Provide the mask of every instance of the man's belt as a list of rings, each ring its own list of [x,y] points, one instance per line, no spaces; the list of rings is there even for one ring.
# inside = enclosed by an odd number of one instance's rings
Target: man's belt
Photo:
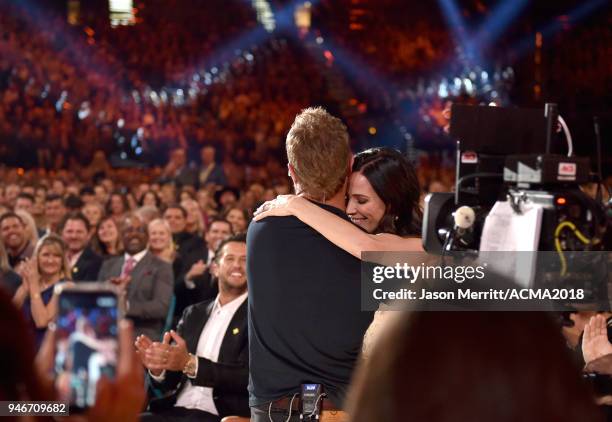
[[[288,410],[292,400],[291,397],[285,397],[272,402],[272,408],[283,409]],[[323,399],[322,402],[322,410],[340,410],[335,407],[331,401]],[[292,410],[300,410],[300,402],[301,402],[300,398],[296,396],[293,400]]]
[[[335,407],[331,401],[327,400],[322,400],[322,411],[320,421],[323,422],[348,422],[349,418],[347,413]],[[285,397],[272,402],[271,407],[277,409],[283,409],[288,410],[291,403],[291,397]],[[295,397],[291,406],[292,411],[299,411],[300,407],[300,397]]]

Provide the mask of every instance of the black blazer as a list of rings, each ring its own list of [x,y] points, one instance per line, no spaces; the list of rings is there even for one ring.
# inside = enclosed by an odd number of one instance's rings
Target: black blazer
[[[150,410],[154,412],[170,409],[176,402],[179,393],[186,382],[191,382],[194,386],[213,387],[213,399],[220,416],[224,417],[229,415],[250,416],[247,387],[249,370],[248,361],[247,303],[246,299],[234,315],[223,338],[217,363],[202,357],[198,357],[198,371],[195,379],[190,379],[181,372],[167,372],[164,381],[159,384],[152,379],[152,384],[168,394],[164,397],[150,401]],[[185,339],[189,353],[195,354],[200,337],[214,305],[214,301],[204,301],[186,308],[177,328],[178,334]]]
[[[72,280],[77,281],[96,281],[98,278],[98,274],[103,262],[103,258],[97,254],[88,246],[84,250],[72,269]]]
[[[207,262],[208,254],[208,249],[205,242],[200,236],[186,232],[181,232],[173,235],[173,239],[175,243],[177,253],[180,254],[181,260],[181,272],[184,274],[188,272],[193,264],[199,260],[201,260],[205,263]]]
[[[202,275],[194,277],[192,281],[195,287],[193,289],[189,289],[186,284],[184,274],[175,284],[174,293],[176,298],[175,313],[176,320],[178,321],[187,307],[200,302],[214,300],[218,293],[218,286],[217,281],[210,272],[210,268],[208,267]]]

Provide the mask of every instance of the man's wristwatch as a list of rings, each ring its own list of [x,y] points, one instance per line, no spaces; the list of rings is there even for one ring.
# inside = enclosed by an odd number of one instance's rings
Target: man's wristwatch
[[[189,377],[190,378],[194,378],[196,377],[197,369],[197,357],[189,352],[189,357],[183,369],[183,373]]]

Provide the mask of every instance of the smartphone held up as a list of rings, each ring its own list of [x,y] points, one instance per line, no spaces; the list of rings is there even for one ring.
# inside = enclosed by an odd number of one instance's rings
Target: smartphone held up
[[[115,287],[100,283],[81,283],[69,285],[65,284],[56,286],[59,296],[59,306],[56,324],[56,356],[54,366],[56,389],[60,400],[69,402],[71,413],[82,411],[95,404],[97,383],[103,377],[112,380],[115,376],[118,354],[118,321],[120,317],[119,301]]]

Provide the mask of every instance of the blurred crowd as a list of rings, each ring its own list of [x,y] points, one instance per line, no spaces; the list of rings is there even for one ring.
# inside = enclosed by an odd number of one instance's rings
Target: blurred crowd
[[[582,26],[559,34],[550,41],[550,45],[545,49],[544,62],[548,70],[548,79],[544,89],[549,95],[560,103],[562,107],[570,112],[590,110],[602,111],[610,107],[612,99],[612,31],[612,13],[603,13],[601,17],[602,23],[590,26]]]
[[[388,1],[360,5],[345,1],[325,2],[315,12],[324,34],[333,37],[334,41],[355,54],[375,69],[393,80],[405,82],[440,71],[441,66],[447,63],[453,52],[455,47],[451,33],[445,27],[443,21],[437,13],[435,5],[425,4],[419,5]],[[419,19],[424,13],[430,15],[428,20]]]
[[[2,5],[0,48],[0,159],[10,166],[57,168],[73,168],[90,162],[98,149],[109,155],[125,149],[131,158],[150,165],[164,165],[171,149],[181,146],[194,153],[206,143],[216,146],[221,155],[240,165],[247,163],[263,164],[270,157],[278,159],[284,133],[297,112],[310,104],[324,104],[327,100],[323,78],[299,49],[284,40],[272,39],[236,56],[235,52],[220,51],[222,42],[236,33],[255,24],[246,7],[235,6],[230,9],[220,3],[192,9],[176,8],[174,15],[162,19],[144,8],[141,22],[136,26],[112,29],[102,24],[83,27],[71,27],[59,17],[50,20],[47,14],[18,5]],[[157,41],[148,39],[159,32],[166,35]]]
[[[292,191],[284,154],[284,137],[295,116],[303,108],[316,104],[343,111],[330,88],[329,78],[305,48],[290,37],[275,37],[238,49],[224,50],[224,44],[259,25],[249,2],[193,1],[191,7],[166,8],[163,17],[158,11],[167,0],[148,1],[138,12],[136,25],[111,29],[106,21],[95,19],[85,25],[69,26],[63,16],[55,16],[22,3],[0,1],[0,269],[0,315],[20,332],[32,332],[6,348],[7,356],[22,356],[24,364],[13,369],[3,367],[6,400],[52,397],[33,379],[34,350],[45,358],[58,304],[52,288],[63,281],[108,280],[129,297],[131,325],[119,329],[123,354],[114,393],[105,396],[103,386],[91,420],[135,420],[145,403],[141,357],[134,355],[133,335],[144,334],[155,340],[175,325],[187,307],[217,298],[219,277],[211,272],[214,259],[220,260],[228,238],[241,245],[255,210],[262,203]],[[500,420],[500,406],[488,410],[479,394],[470,395],[474,372],[488,365],[487,382],[517,389],[499,392],[500,401],[515,400],[507,420],[597,420],[591,392],[581,383],[579,365],[590,364],[612,352],[605,317],[576,313],[564,319],[565,329],[547,315],[501,315],[481,319],[468,314],[449,319],[442,313],[429,313],[405,319],[376,351],[369,363],[361,362],[349,404],[366,421],[393,410],[387,421],[412,410],[414,420],[427,419],[427,399],[402,409],[403,400],[448,385],[448,394],[467,404],[453,418]],[[338,21],[328,19],[356,1],[324,2],[315,16],[325,35],[333,33],[339,46],[359,53],[376,70],[401,83],[440,70],[456,47],[440,20],[426,23],[404,18],[413,6],[417,17],[421,7],[384,0],[386,12],[369,16],[344,14]],[[609,105],[612,33],[610,26],[602,25],[555,37],[543,60],[548,78],[542,89],[568,108]],[[435,136],[444,137],[449,101],[438,97],[436,86],[422,83],[412,92],[393,92],[399,107],[414,108],[416,137],[436,126]],[[451,155],[431,151],[415,156],[419,181],[424,193],[453,191],[455,177]],[[148,263],[138,278],[150,278],[155,291],[128,289],[132,269],[126,262],[135,257]],[[430,335],[450,322],[454,339]],[[108,396],[123,394],[134,399],[113,407]],[[370,124],[338,113],[345,121],[368,128]],[[3,339],[13,339],[15,334],[2,324]],[[13,391],[16,379],[24,382],[26,392]],[[396,399],[396,406],[376,407],[389,398]],[[445,360],[449,355],[467,358],[460,363]],[[384,390],[390,384],[403,386],[397,391]],[[384,115],[395,106],[373,110]],[[351,29],[351,24],[364,25],[365,31]],[[612,365],[604,360],[604,371],[612,372]],[[446,406],[430,405],[444,414]],[[230,386],[246,396],[246,388]],[[520,369],[531,375],[519,380]],[[458,387],[446,381],[460,380]],[[577,352],[572,357],[565,345]]]

